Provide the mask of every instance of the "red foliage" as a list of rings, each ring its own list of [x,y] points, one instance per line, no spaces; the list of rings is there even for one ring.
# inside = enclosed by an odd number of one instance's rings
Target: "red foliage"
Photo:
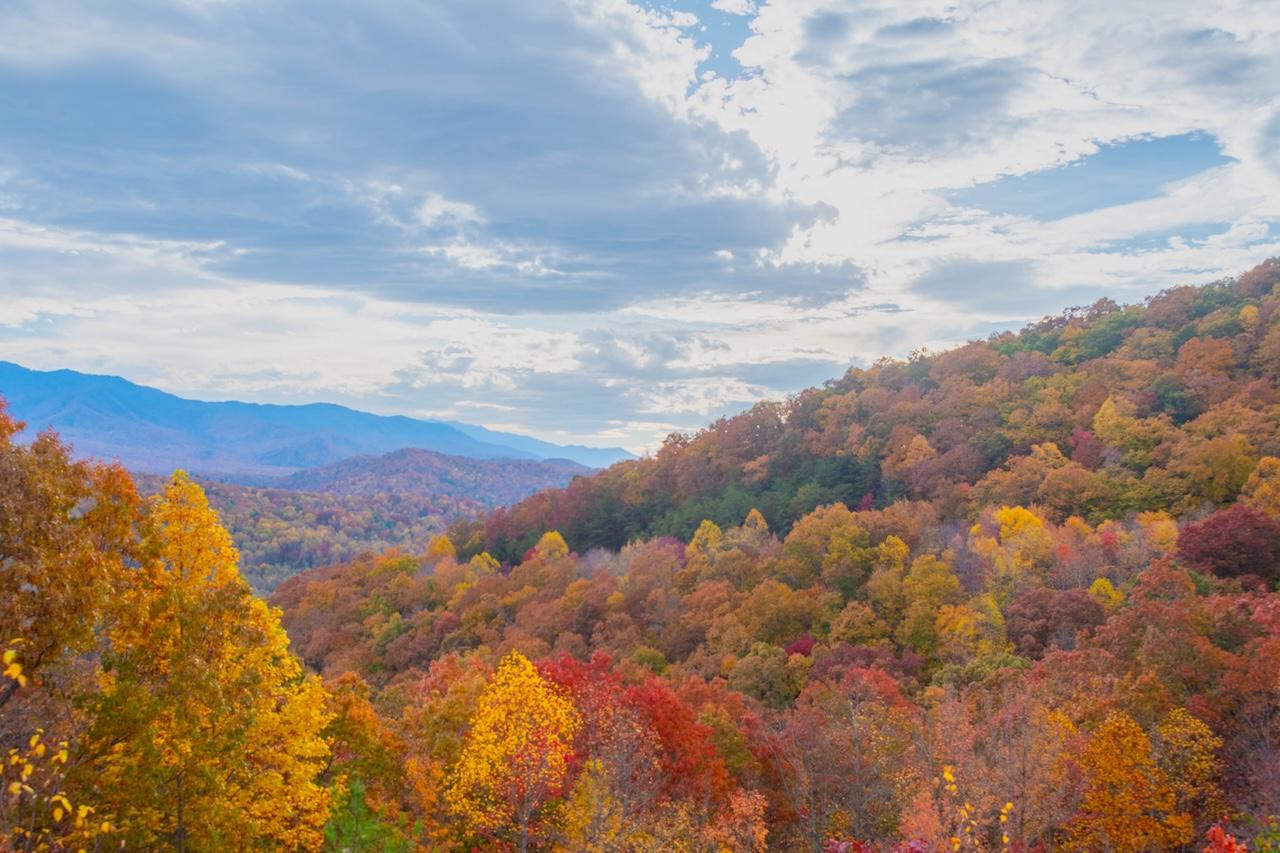
[[[1039,658],[1051,648],[1073,649],[1080,630],[1090,629],[1102,624],[1105,618],[1103,608],[1083,589],[1057,590],[1046,588],[1038,588],[1027,592],[1012,601],[1008,607],[1007,620],[1008,638],[1015,643],[1021,655],[1031,658]]]
[[[1199,522],[1184,526],[1179,534],[1178,549],[1179,557],[1192,568],[1226,577],[1236,577],[1253,574],[1271,582],[1280,577],[1280,524],[1266,515],[1242,504],[1236,504],[1227,509],[1219,511]]]
[[[1078,426],[1072,434],[1071,439],[1072,449],[1071,460],[1088,469],[1095,470],[1102,464],[1105,445],[1090,432]]]
[[[1208,830],[1206,837],[1209,843],[1204,849],[1202,853],[1248,853],[1248,848],[1233,836],[1229,834],[1219,825],[1215,825]]]
[[[721,802],[733,787],[724,763],[718,756],[713,742],[711,729],[697,722],[693,713],[666,683],[652,676],[645,683],[628,689],[625,694],[627,703],[639,711],[659,740],[664,779],[664,793],[675,799],[689,799]]]
[[[816,640],[808,633],[804,632],[784,649],[788,655],[793,655],[798,654],[806,657],[810,656]]]

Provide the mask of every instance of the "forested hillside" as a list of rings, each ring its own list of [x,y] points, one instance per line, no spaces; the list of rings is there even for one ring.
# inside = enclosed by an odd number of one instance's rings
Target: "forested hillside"
[[[1017,333],[1008,333],[939,354],[920,353],[908,361],[884,361],[778,403],[764,403],[688,437],[674,434],[651,458],[625,462],[561,490],[543,492],[476,525],[460,524],[450,535],[466,555],[485,550],[503,560],[517,559],[548,529],[559,530],[573,549],[616,548],[637,537],[669,535],[687,539],[705,517],[725,526],[738,523],[753,506],[781,533],[817,506],[839,501],[856,508],[885,508],[900,500],[925,501],[942,518],[973,518],[983,507],[1003,503],[1035,504],[1056,521],[1075,514],[1093,523],[1143,510],[1168,510],[1176,515],[1232,501],[1258,457],[1280,452],[1275,378],[1280,374],[1280,302],[1274,294],[1280,263],[1272,260],[1231,281],[1173,288],[1139,305],[1120,306],[1108,300],[1048,318]]]
[[[232,538],[239,553],[240,570],[255,590],[268,594],[281,580],[306,569],[350,560],[365,552],[379,552],[394,547],[411,548],[444,530],[451,520],[487,511],[487,505],[464,498],[432,497],[418,494],[382,492],[368,497],[267,488],[198,480]],[[134,475],[143,494],[160,493],[168,479],[152,475]]]
[[[877,365],[778,406],[764,404],[689,439],[672,439],[655,458],[622,465],[491,516],[483,526],[459,525],[422,555],[390,554],[309,572],[285,582],[274,597],[296,650],[334,689],[348,724],[344,753],[386,829],[427,847],[516,846],[572,850],[1280,850],[1280,514],[1279,265],[1271,263],[1230,282],[1176,289],[1130,309],[1105,303],[952,352]]]
[[[415,448],[407,448],[380,456],[362,456],[297,472],[276,483],[280,488],[355,496],[369,496],[386,492],[428,496],[443,495],[465,498],[491,508],[516,502],[534,492],[565,484],[578,475],[590,473],[592,469],[564,459],[534,460],[505,459],[473,460]]]
[[[685,851],[1042,851],[1280,851],[1280,263],[1269,263],[1231,281],[1168,291],[1135,308],[1099,304],[990,341],[852,372],[832,385],[728,419],[687,440],[672,438],[654,458],[623,464],[409,549],[365,556],[286,579],[265,608],[237,573],[235,552],[199,487],[180,473],[145,502],[121,468],[72,461],[54,435],[17,446],[17,426],[0,414],[0,620],[11,627],[0,694],[0,735],[7,750],[0,829],[13,849]]]
[[[417,549],[455,520],[474,517],[548,487],[561,485],[590,469],[565,460],[474,460],[417,449],[405,449],[381,456],[363,456],[299,472],[265,487],[198,479],[239,550],[241,570],[256,591],[270,592],[281,580],[303,569],[351,560],[362,552],[379,552],[393,547]],[[159,493],[166,481],[162,476],[139,474],[135,476],[144,494]]]

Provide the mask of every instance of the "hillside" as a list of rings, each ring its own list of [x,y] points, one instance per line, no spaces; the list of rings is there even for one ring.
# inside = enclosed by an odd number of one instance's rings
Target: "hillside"
[[[450,536],[467,555],[484,549],[506,561],[520,557],[548,528],[560,531],[574,550],[621,546],[631,539],[667,535],[688,539],[703,518],[734,525],[754,506],[781,533],[817,506],[840,501],[852,507],[885,508],[900,500],[928,501],[943,518],[972,518],[981,507],[999,502],[1036,504],[1055,520],[1076,512],[1092,522],[1140,510],[1169,509],[1179,514],[1233,500],[1252,458],[1280,451],[1275,430],[1280,344],[1273,287],[1280,276],[1280,262],[1272,260],[1229,282],[1172,288],[1140,305],[1121,306],[1107,300],[940,354],[921,353],[906,362],[885,360],[778,403],[764,403],[691,436],[673,435],[652,457],[629,461],[490,515],[481,525],[460,524]]]
[[[416,550],[457,519],[474,517],[549,487],[558,486],[591,469],[563,460],[474,460],[409,448],[378,457],[364,456],[298,472],[264,487],[206,480],[199,481],[239,550],[241,570],[257,592],[269,593],[284,578],[309,568],[348,561],[365,552],[378,552],[393,548]],[[158,475],[134,475],[145,493],[158,493],[167,479]]]
[[[258,487],[204,480],[199,482],[239,552],[241,573],[257,592],[268,594],[284,579],[306,569],[351,560],[364,553],[375,553],[394,548],[418,548],[456,519],[484,512],[492,506],[462,497],[432,496],[413,493],[379,493],[370,497]],[[139,490],[148,495],[159,493],[168,479],[157,475],[136,474]]]
[[[279,488],[357,496],[386,492],[423,495],[439,495],[465,498],[488,508],[513,503],[537,491],[566,484],[575,476],[590,473],[592,469],[564,459],[538,460],[472,460],[409,447],[380,456],[362,456],[297,472],[275,483]]]
[[[625,463],[452,532],[472,539],[461,552],[444,536],[417,554],[371,555],[289,578],[273,596],[295,649],[338,696],[347,766],[367,780],[366,803],[423,848],[465,849],[513,831],[504,817],[459,820],[453,793],[510,719],[529,722],[538,760],[564,760],[562,795],[545,794],[536,827],[560,849],[610,849],[622,837],[636,848],[852,851],[1182,849],[1273,851],[1280,836],[1280,694],[1274,677],[1280,658],[1280,264],[1270,263],[1232,281],[1172,290],[1133,308],[1100,303],[985,342],[905,362],[885,361],[778,406],[762,405],[687,439],[672,439],[655,458]],[[486,540],[517,557],[503,563],[481,551]],[[719,518],[682,526],[705,510]],[[501,784],[522,778],[495,768]]]
[[[41,372],[0,360],[0,393],[8,402],[11,415],[28,424],[28,435],[52,425],[83,456],[118,460],[131,470],[162,474],[180,468],[208,475],[272,477],[365,454],[381,454],[409,447],[476,459],[512,459],[579,458],[587,465],[604,464],[630,456],[619,448],[563,447],[468,425],[371,414],[332,404],[280,405],[190,400],[110,376],[89,375],[68,370]]]
[[[1273,851],[1280,842],[1280,315],[1280,263],[1271,262],[1233,280],[1171,290],[1133,307],[1100,304],[944,353],[879,363],[779,405],[761,404],[643,460],[621,464],[436,536],[405,530],[413,545],[311,569],[280,582],[267,606],[248,591],[223,524],[260,522],[312,493],[207,486],[228,507],[220,519],[195,481],[175,474],[144,502],[121,466],[74,461],[54,434],[16,443],[17,425],[0,409],[0,615],[16,636],[4,644],[0,713],[15,746],[0,781],[44,838],[144,850],[177,832],[153,786],[159,753],[180,743],[193,780],[213,768],[224,782],[198,789],[183,806],[244,821],[280,849],[427,850],[805,850],[844,853],[1145,850]],[[414,463],[413,455],[327,470],[324,479],[364,493],[300,507],[297,528],[376,529],[413,496],[375,490]],[[110,818],[69,826],[82,805]]]

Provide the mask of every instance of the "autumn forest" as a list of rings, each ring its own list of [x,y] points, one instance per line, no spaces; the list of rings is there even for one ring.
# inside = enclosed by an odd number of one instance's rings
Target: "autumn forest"
[[[855,368],[823,385],[667,439],[658,450],[493,510],[493,501],[449,502],[450,527],[382,523],[405,506],[440,517],[437,500],[364,480],[333,509],[302,506],[260,533],[266,492],[236,492],[237,511],[220,514],[186,473],[140,484],[122,466],[79,459],[54,431],[19,441],[20,424],[0,408],[0,851],[812,851],[818,853],[961,851],[1280,851],[1280,259],[1226,280],[1171,288],[1135,305],[1104,300],[953,349]],[[314,542],[319,517],[338,535],[348,514],[370,533],[315,549],[300,573],[270,553],[272,540]],[[254,545],[252,587],[232,534]]]

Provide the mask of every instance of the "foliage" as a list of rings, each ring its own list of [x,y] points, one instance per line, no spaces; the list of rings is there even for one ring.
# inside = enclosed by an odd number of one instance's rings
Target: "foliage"
[[[1176,795],[1166,774],[1157,766],[1147,736],[1133,719],[1119,712],[1108,717],[1091,736],[1081,761],[1087,780],[1078,815],[1071,828],[1071,841],[1078,849],[1093,850],[1139,851],[1175,847],[1191,841],[1191,817],[1176,811]]]
[[[139,502],[130,479],[119,467],[70,462],[68,449],[49,433],[24,448],[11,443],[17,427],[0,412],[0,559],[6,626],[24,629],[4,646],[0,707],[0,747],[5,757],[0,815],[0,847],[25,850],[107,849],[165,844],[192,850],[250,848],[316,849],[328,809],[328,793],[315,782],[329,754],[320,733],[325,721],[323,688],[292,656],[274,610],[252,595],[237,571],[235,551],[197,486],[179,474],[156,500]]]
[[[1229,577],[1256,575],[1267,581],[1280,580],[1280,523],[1260,512],[1242,504],[1235,504],[1200,521],[1183,527],[1179,537],[1179,556],[1189,565],[1197,569]]]
[[[500,663],[492,679],[478,699],[463,748],[452,773],[445,797],[452,810],[480,833],[515,840],[520,852],[527,850],[532,840],[546,834],[547,808],[552,798],[559,795],[566,780],[572,741],[580,722],[574,706],[557,687],[543,678],[525,657],[514,651]]]
[[[503,560],[515,560],[547,529],[558,529],[574,549],[619,548],[636,538],[671,535],[687,541],[706,518],[723,528],[736,523],[754,506],[781,536],[816,507],[837,503],[856,508],[887,507],[900,500],[930,501],[946,515],[973,515],[984,506],[1037,505],[1055,522],[1075,513],[1091,523],[1143,510],[1172,510],[1176,515],[1233,502],[1243,488],[1265,504],[1269,487],[1250,479],[1261,458],[1280,456],[1275,426],[1280,407],[1272,380],[1280,368],[1280,297],[1274,291],[1276,265],[1271,261],[1231,282],[1167,291],[1123,309],[1108,300],[950,351],[917,355],[908,363],[884,360],[777,403],[762,403],[737,416],[721,419],[694,435],[671,435],[657,452],[541,493],[477,522],[457,522],[451,536],[466,556],[484,550]]]
[[[364,784],[357,779],[348,785],[339,797],[335,798],[329,818],[324,828],[324,852],[329,853],[410,853],[412,846],[410,841],[393,826],[388,826],[366,802]]]
[[[179,472],[152,505],[144,547],[145,562],[128,576],[118,600],[119,614],[109,624],[100,693],[90,700],[95,722],[86,735],[86,751],[98,757],[84,768],[85,782],[119,817],[129,844],[143,847],[165,842],[191,850],[216,850],[233,843],[303,850],[319,847],[329,794],[314,783],[330,752],[319,734],[326,721],[323,690],[316,676],[304,676],[274,613],[250,592],[237,570],[235,552],[198,486]]]
[[[0,807],[6,839],[21,825],[52,850],[68,844],[70,806],[108,824],[96,845],[333,849],[746,850],[1122,850],[1275,848],[1280,792],[1280,593],[1276,593],[1274,493],[1280,447],[1280,263],[1225,283],[1172,290],[1130,309],[1104,302],[948,352],[879,363],[780,404],[763,404],[633,462],[405,546],[309,570],[280,584],[269,607],[253,597],[237,572],[235,551],[196,486],[179,475],[152,503],[138,504],[123,473],[70,463],[53,436],[38,452],[1,443],[4,556],[26,579],[3,605],[29,628],[4,647],[0,735],[20,787]],[[57,563],[65,549],[71,573],[103,582],[92,591],[62,588]],[[283,630],[323,685],[286,652]],[[44,612],[66,629],[41,635]]]

